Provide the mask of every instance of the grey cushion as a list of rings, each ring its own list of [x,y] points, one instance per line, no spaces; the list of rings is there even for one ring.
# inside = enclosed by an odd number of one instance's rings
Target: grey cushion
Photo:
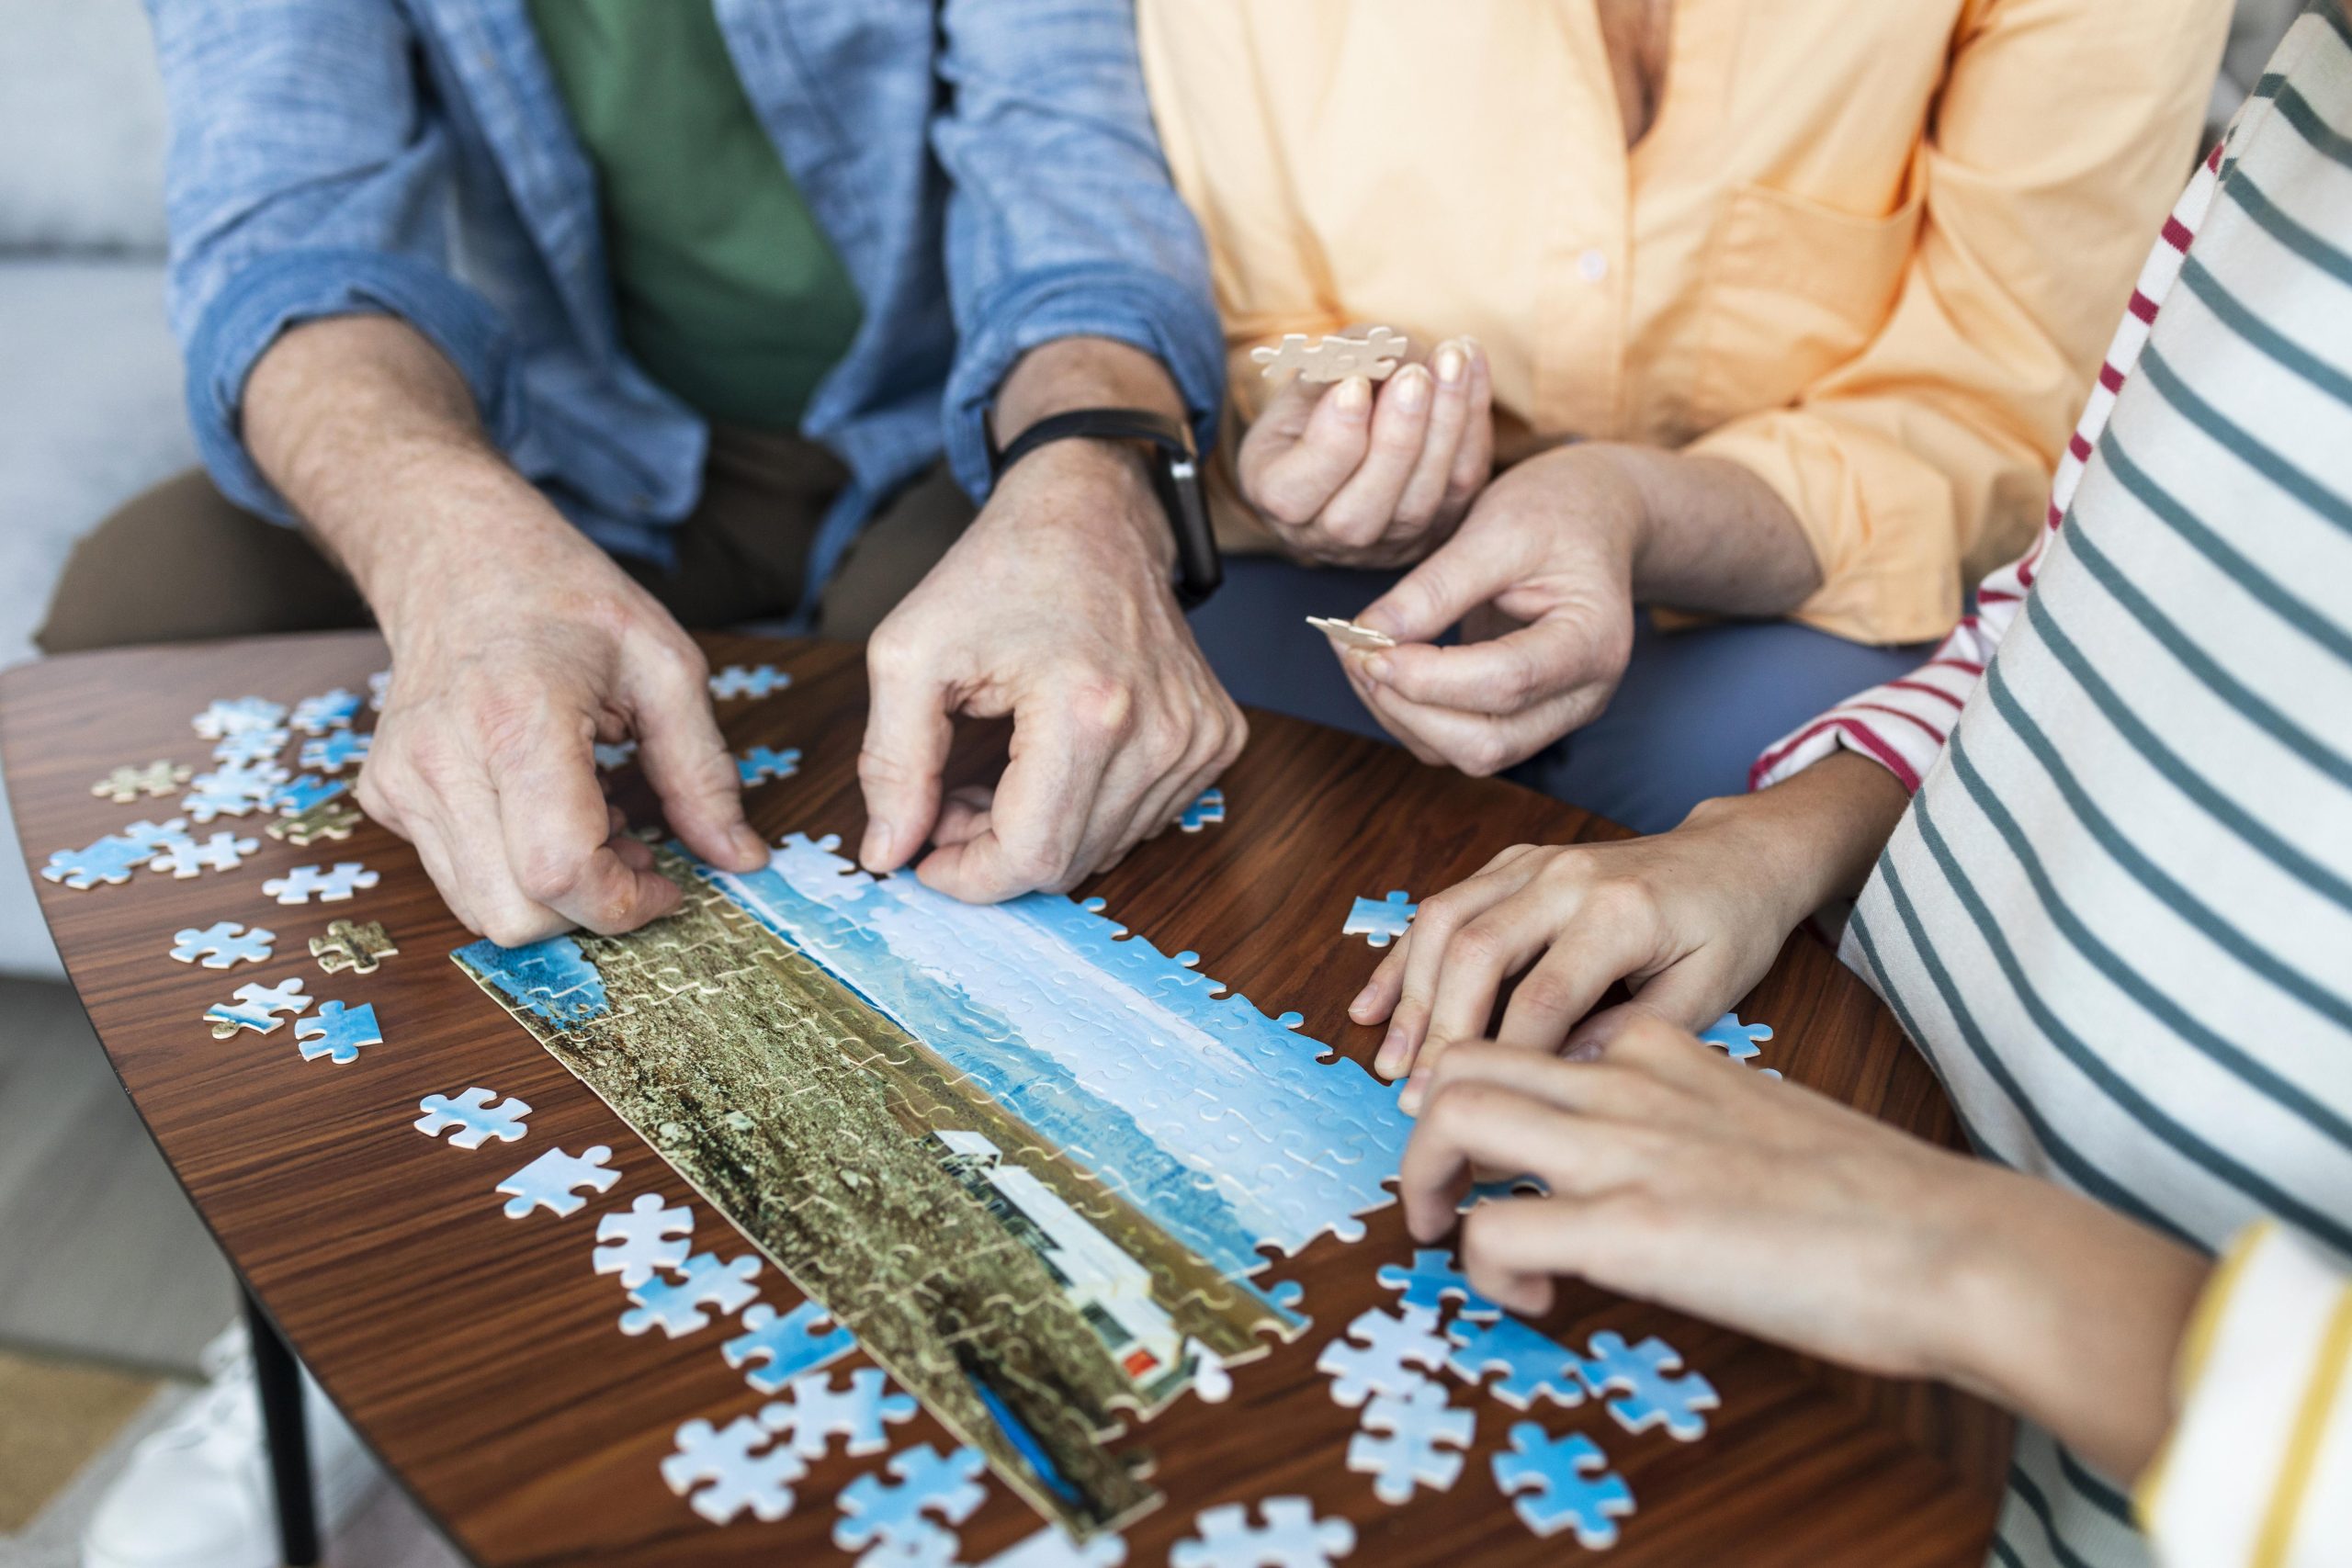
[[[0,0],[0,250],[106,250],[159,255],[165,242],[161,185],[166,114],[149,28],[139,0]]]

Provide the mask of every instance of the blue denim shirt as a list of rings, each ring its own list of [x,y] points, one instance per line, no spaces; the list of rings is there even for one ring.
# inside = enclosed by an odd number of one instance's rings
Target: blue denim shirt
[[[708,432],[701,418],[633,364],[620,341],[604,257],[594,180],[521,0],[149,0],[170,108],[170,299],[200,453],[231,500],[281,521],[290,516],[241,443],[238,405],[250,369],[280,332],[305,320],[356,312],[397,315],[430,338],[466,378],[491,437],[587,532],[610,549],[661,559],[698,494]],[[802,430],[840,455],[854,476],[812,550],[810,582],[823,582],[874,506],[944,452],[976,497],[987,487],[984,410],[1016,357],[1035,345],[1071,334],[1115,338],[1154,354],[1178,380],[1206,446],[1224,378],[1222,343],[1198,227],[1171,187],[1145,100],[1129,0],[716,0],[718,18],[750,99],[863,297],[864,325],[808,405]]]

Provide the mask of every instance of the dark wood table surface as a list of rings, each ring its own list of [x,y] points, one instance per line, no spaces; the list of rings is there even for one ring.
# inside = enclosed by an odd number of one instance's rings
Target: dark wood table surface
[[[241,869],[179,881],[153,872],[85,892],[36,883],[73,980],[138,1111],[238,1272],[361,1435],[460,1549],[481,1565],[832,1562],[833,1491],[876,1461],[832,1455],[813,1466],[786,1520],[711,1527],[663,1485],[658,1469],[681,1422],[748,1414],[765,1403],[719,1355],[724,1325],[675,1340],[617,1333],[620,1289],[589,1267],[594,1217],[647,1191],[681,1192],[664,1162],[447,958],[467,939],[406,845],[378,825],[301,850],[264,836],[255,816],[220,821],[263,844]],[[1577,1348],[1596,1329],[1664,1336],[1722,1392],[1702,1440],[1623,1433],[1597,1404],[1534,1412],[1549,1430],[1590,1433],[1639,1499],[1610,1559],[1623,1564],[1981,1562],[2006,1460],[2007,1423],[1951,1391],[1855,1376],[1671,1312],[1576,1285],[1543,1325]],[[1611,837],[1608,824],[1517,787],[1421,767],[1402,751],[1261,713],[1248,752],[1225,781],[1228,818],[1199,834],[1167,833],[1080,891],[1165,951],[1197,950],[1202,968],[1367,1066],[1377,1037],[1343,1014],[1376,954],[1339,930],[1353,896],[1437,891],[1510,842]],[[1158,1564],[1206,1506],[1300,1493],[1356,1526],[1355,1563],[1555,1562],[1579,1551],[1569,1534],[1539,1541],[1498,1496],[1487,1464],[1520,1413],[1453,1383],[1453,1400],[1478,1408],[1477,1443],[1457,1484],[1391,1508],[1342,1460],[1357,1415],[1333,1404],[1315,1357],[1363,1309],[1395,1301],[1373,1276],[1411,1247],[1394,1204],[1351,1247],[1326,1236],[1268,1275],[1303,1282],[1312,1331],[1236,1371],[1234,1397],[1216,1406],[1186,1397],[1123,1439],[1149,1446],[1168,1504],[1127,1530],[1129,1564]],[[254,694],[286,703],[340,684],[359,691],[385,655],[372,636],[336,635],[81,655],[0,675],[0,743],[20,835],[33,865],[140,818],[170,818],[173,799],[117,806],[89,789],[117,764],[209,759],[188,719],[211,699]],[[1741,1012],[1778,1030],[1761,1062],[1902,1125],[1950,1141],[1953,1123],[1939,1088],[1882,1006],[1815,939],[1798,934]],[[729,744],[802,747],[800,773],[750,793],[752,825],[772,839],[796,829],[856,844],[864,819],[854,773],[866,697],[855,648],[710,637],[712,663],[776,661],[795,678],[777,696],[719,705]],[[510,1223],[492,1188],[529,1156],[459,1150],[411,1130],[421,1097],[486,1083],[535,1107],[524,1150],[610,1145],[623,1181],[569,1219]],[[386,1039],[348,1067],[300,1059],[290,1029],[216,1042],[199,1015],[243,982],[299,972],[313,995],[375,1004]],[[401,951],[372,975],[321,976],[303,944],[335,917],[384,921]],[[273,929],[276,959],[221,972],[171,960],[174,931],[225,919]],[[349,903],[280,908],[260,886],[294,864],[359,859],[382,881]],[[1035,1530],[1036,1517],[998,1482],[960,1535],[974,1563]],[[893,1431],[894,1442],[951,1442],[927,1414]],[[651,807],[630,769],[617,796],[642,821]],[[706,1209],[695,1243],[728,1249]],[[768,1300],[795,1299],[771,1270]]]

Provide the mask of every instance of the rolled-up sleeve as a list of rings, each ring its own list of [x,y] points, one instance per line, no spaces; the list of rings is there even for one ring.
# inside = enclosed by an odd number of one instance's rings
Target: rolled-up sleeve
[[[2226,6],[2196,0],[2120,7],[2073,0],[1985,0],[1967,14],[1915,175],[1923,208],[1914,256],[1885,324],[1860,354],[1825,375],[1790,406],[1736,419],[1700,437],[1687,449],[1738,462],[1761,477],[1786,502],[1815,552],[1823,582],[1795,618],[1856,640],[1899,644],[1946,633],[1959,615],[1961,584],[2027,544],[2064,441],[2151,235],[2188,172],[2229,14]]]
[[[933,128],[933,144],[953,185],[948,202],[948,273],[960,344],[945,396],[945,448],[956,478],[977,496],[988,488],[986,411],[1006,374],[1023,353],[1061,337],[1091,336],[1123,342],[1158,357],[1178,384],[1204,451],[1213,441],[1225,375],[1223,334],[1211,294],[1204,245],[1195,220],[1173,189],[1154,130],[1142,79],[1131,6],[1125,0],[949,0],[943,66],[954,101]]]
[[[251,458],[240,433],[243,392],[254,366],[282,332],[304,321],[358,313],[398,316],[433,342],[467,379],[485,426],[502,446],[513,446],[523,416],[519,364],[508,323],[450,268],[448,223],[452,187],[447,136],[416,82],[418,39],[389,0],[148,0],[172,119],[166,185],[172,243],[169,286],[172,321],[186,359],[187,400],[200,456],[223,493],[240,505],[284,522],[291,514]]]

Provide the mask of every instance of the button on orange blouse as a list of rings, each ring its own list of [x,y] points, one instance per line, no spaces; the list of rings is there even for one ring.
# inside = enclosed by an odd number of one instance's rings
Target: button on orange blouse
[[[1825,581],[1797,618],[1852,638],[1893,643],[1940,636],[1956,621],[1962,584],[2021,548],[2041,513],[2052,469],[2154,231],[2189,167],[2228,18],[2226,0],[1676,0],[1668,67],[1653,125],[1629,152],[1594,6],[1577,0],[1140,0],[1138,24],[1154,113],[1176,179],[1207,234],[1240,417],[1254,414],[1265,389],[1246,351],[1280,334],[1382,321],[1427,344],[1464,333],[1491,355],[1501,450],[1574,436],[1640,441],[1745,463],[1785,499],[1817,552]]]

